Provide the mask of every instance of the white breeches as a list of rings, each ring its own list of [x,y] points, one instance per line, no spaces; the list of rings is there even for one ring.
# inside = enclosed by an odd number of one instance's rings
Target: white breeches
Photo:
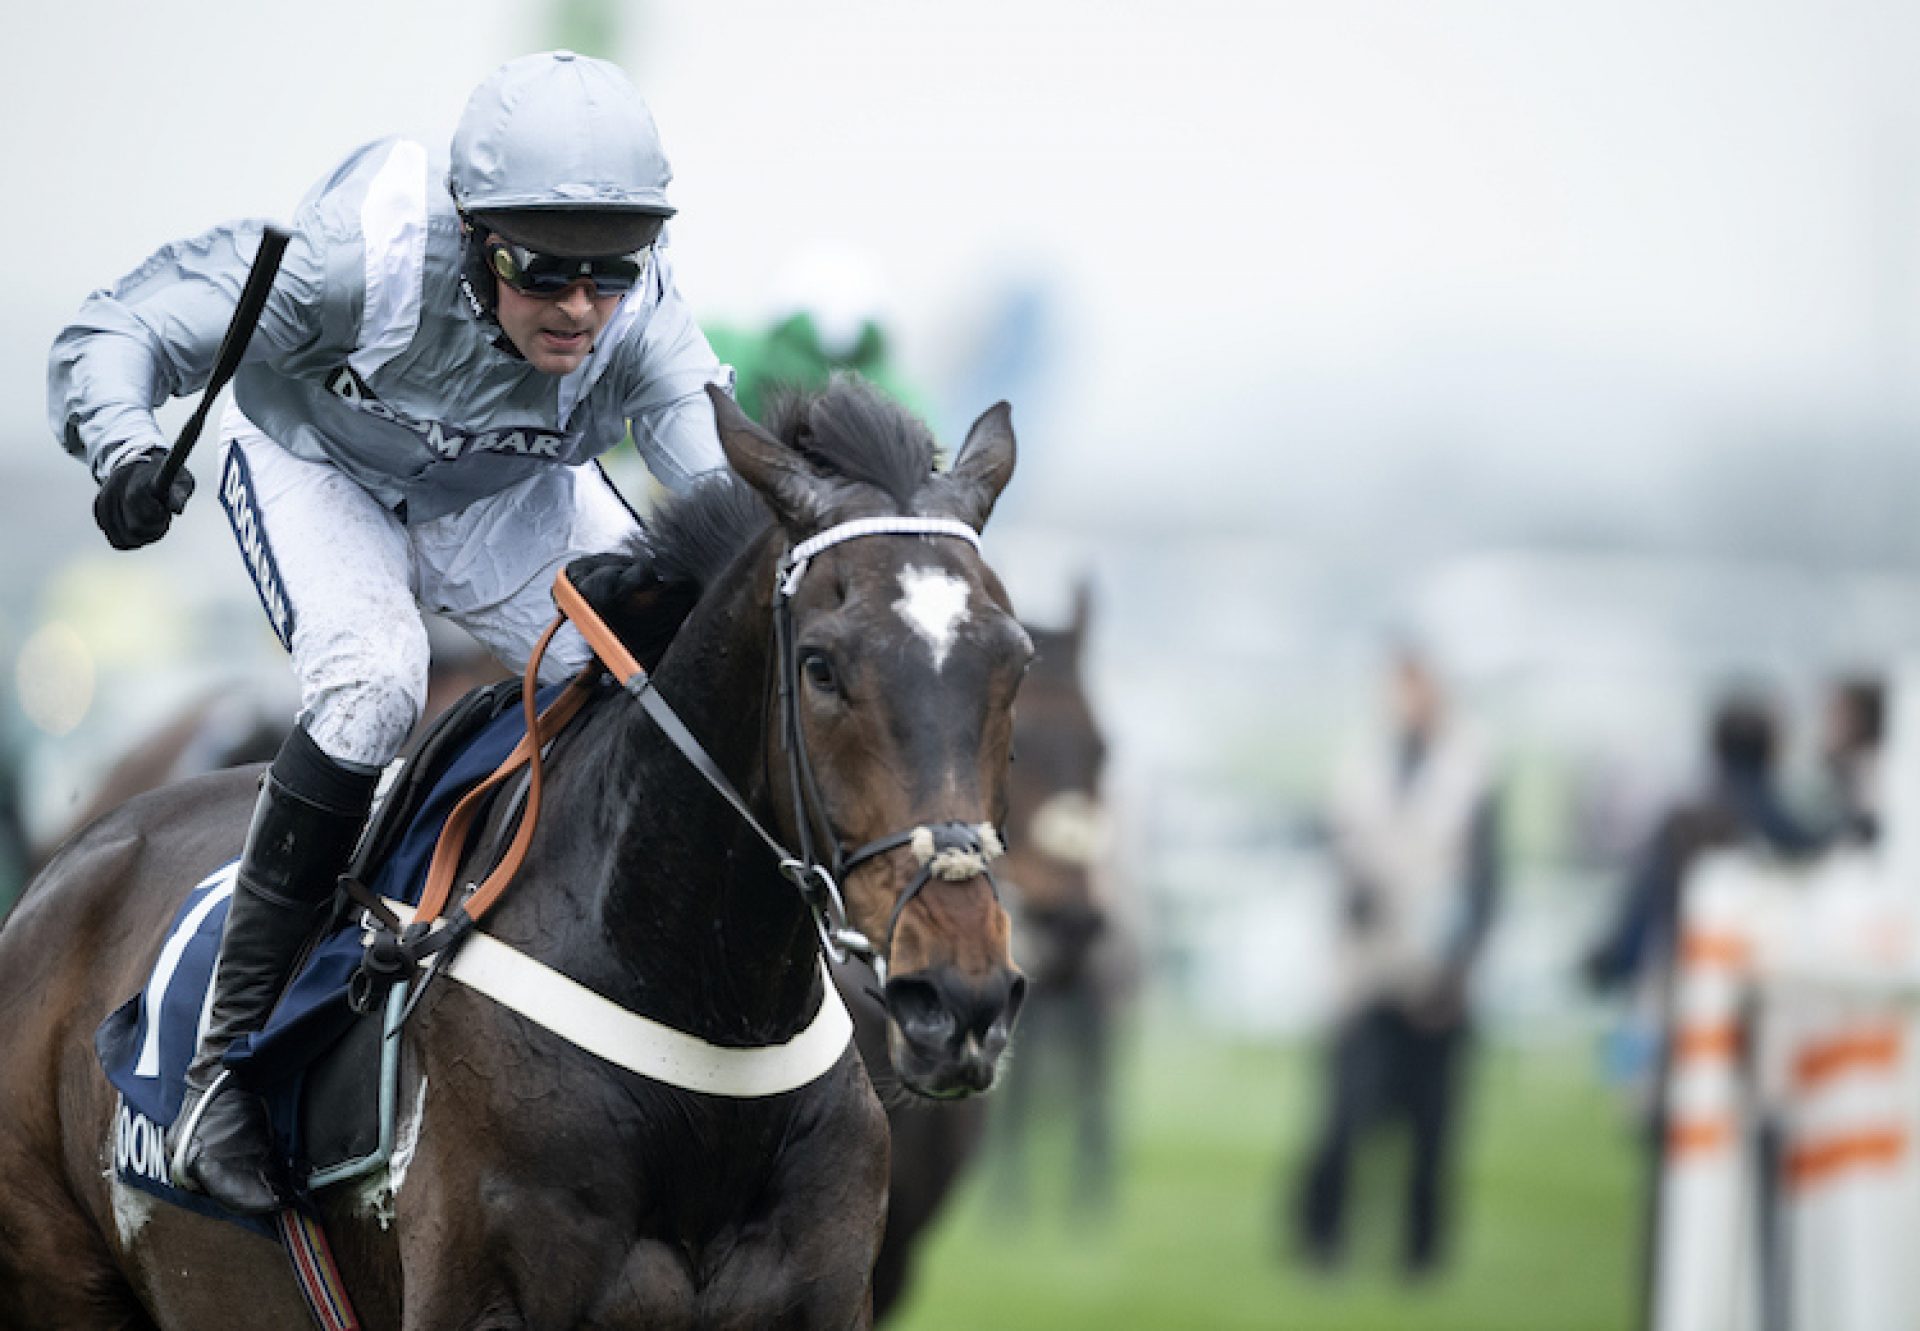
[[[555,467],[445,517],[406,525],[341,471],[294,457],[259,431],[236,407],[229,407],[222,424],[219,495],[269,619],[288,650],[302,690],[301,723],[326,755],[351,768],[378,770],[397,754],[419,717],[426,696],[429,649],[421,609],[435,611],[467,630],[507,668],[520,671],[555,613],[550,590],[556,572],[575,557],[617,548],[638,530],[635,518],[597,466]],[[570,625],[555,637],[541,669],[542,683],[562,680],[586,662],[590,650]]]

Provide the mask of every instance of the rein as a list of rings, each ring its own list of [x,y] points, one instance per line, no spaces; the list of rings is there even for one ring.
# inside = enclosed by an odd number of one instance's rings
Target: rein
[[[894,932],[905,909],[933,879],[959,882],[983,875],[998,896],[988,865],[1004,851],[993,825],[950,822],[914,827],[844,853],[827,817],[806,748],[797,699],[799,669],[792,624],[792,600],[812,560],[831,546],[866,536],[901,535],[957,538],[979,549],[978,533],[960,521],[923,517],[871,517],[840,524],[790,549],[778,564],[774,598],[774,626],[782,739],[787,752],[799,853],[790,850],[764,826],[705,749],[652,684],[652,679],[561,570],[552,591],[559,614],[539,640],[525,670],[522,697],[528,733],[497,770],[458,802],[437,842],[421,903],[408,923],[356,883],[348,886],[364,909],[370,932],[366,957],[353,980],[352,1002],[362,1011],[372,1002],[374,991],[428,963],[430,979],[438,961],[467,937],[517,874],[529,849],[541,806],[543,748],[577,715],[592,693],[596,668],[585,668],[543,712],[535,704],[539,667],[556,632],[570,620],[623,691],[635,698],[676,749],[757,836],[806,905],[825,957],[838,964],[856,954],[871,963],[883,986]],[[489,874],[448,911],[458,868],[476,819],[489,794],[525,766],[530,770],[525,809],[508,850]],[[849,923],[841,884],[846,874],[902,846],[912,849],[922,869],[896,901],[879,947]],[[822,859],[815,844],[815,824],[829,829],[830,859]],[[408,1002],[409,1012],[428,986],[422,981]]]

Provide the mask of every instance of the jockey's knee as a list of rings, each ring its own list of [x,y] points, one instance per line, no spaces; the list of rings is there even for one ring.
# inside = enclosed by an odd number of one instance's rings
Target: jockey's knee
[[[310,692],[300,724],[327,758],[351,770],[374,771],[384,767],[400,751],[422,713],[426,691],[426,665],[423,659],[416,671],[368,670],[350,681]]]

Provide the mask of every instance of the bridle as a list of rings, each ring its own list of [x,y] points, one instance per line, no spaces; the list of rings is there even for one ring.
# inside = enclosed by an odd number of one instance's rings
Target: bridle
[[[999,897],[988,864],[1003,852],[1002,839],[993,825],[953,821],[916,826],[844,852],[831,824],[807,748],[798,697],[800,667],[793,623],[793,600],[812,561],[825,550],[854,539],[886,535],[954,538],[979,549],[979,535],[964,522],[940,518],[898,516],[855,519],[835,526],[791,548],[778,562],[773,598],[774,664],[781,740],[787,756],[793,822],[800,849],[792,851],[766,829],[715,762],[653,686],[650,678],[561,572],[555,582],[555,599],[564,617],[572,620],[600,659],[701,776],[726,801],[774,856],[779,872],[795,888],[808,908],[823,953],[837,965],[856,955],[869,962],[884,987],[894,934],[905,909],[933,879],[958,882],[982,876]],[[921,868],[896,901],[879,946],[849,922],[842,884],[860,866],[901,847],[911,847]]]
[[[807,902],[824,951],[835,963],[844,963],[850,953],[868,961],[883,985],[898,923],[907,906],[936,878],[956,882],[983,876],[999,897],[988,863],[1004,852],[1001,837],[991,823],[974,824],[952,821],[922,825],[877,839],[847,852],[833,831],[809,753],[799,706],[800,664],[793,622],[793,602],[805,574],[816,556],[838,544],[868,536],[898,535],[959,538],[979,551],[979,535],[964,522],[930,517],[886,516],[849,520],[793,546],[778,562],[773,600],[776,684],[781,742],[786,753],[793,821],[800,847],[797,854],[785,851],[740,809],[778,857],[780,869]],[[895,902],[879,947],[849,924],[841,884],[859,867],[901,847],[911,848],[921,868]],[[823,840],[830,858],[823,860],[818,846]],[[816,829],[827,830],[817,841]]]
[[[775,688],[781,740],[787,755],[793,821],[800,850],[792,851],[765,827],[719,767],[652,684],[650,677],[561,571],[553,592],[562,616],[572,621],[600,660],[715,792],[732,808],[774,856],[779,871],[806,903],[823,953],[838,965],[857,955],[870,964],[884,987],[894,934],[905,908],[935,879],[958,882],[984,876],[998,898],[988,864],[1003,852],[1002,838],[992,825],[953,821],[915,826],[843,852],[824,804],[806,744],[798,698],[800,668],[793,624],[793,600],[812,561],[823,551],[850,540],[882,535],[954,538],[979,549],[979,535],[966,523],[942,518],[897,516],[861,518],[841,523],[793,547],[778,561],[773,599]],[[879,946],[849,922],[842,886],[848,874],[880,856],[905,846],[912,849],[921,868],[896,901]]]

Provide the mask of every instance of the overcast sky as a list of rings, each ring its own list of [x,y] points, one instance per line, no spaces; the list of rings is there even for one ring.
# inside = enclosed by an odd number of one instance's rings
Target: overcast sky
[[[1630,492],[1725,418],[1873,414],[1913,402],[1920,197],[1920,8],[1852,3],[1534,3],[1160,4],[975,0],[968,4],[685,2],[623,8],[620,53],[653,103],[675,165],[681,283],[706,318],[756,318],[770,308],[797,255],[824,240],[864,253],[879,272],[909,368],[954,383],[1010,289],[1037,291],[1054,343],[1036,348],[1014,406],[1027,431],[1031,483],[1068,513],[1088,495],[1257,513],[1263,492],[1383,466],[1426,447]],[[102,0],[24,7],[13,19],[0,97],[14,267],[1,332],[0,478],[53,447],[40,418],[45,345],[79,300],[166,239],[238,214],[286,217],[311,181],[358,141],[395,131],[443,142],[470,87],[500,60],[554,40],[548,4],[335,2],[326,6]]]

